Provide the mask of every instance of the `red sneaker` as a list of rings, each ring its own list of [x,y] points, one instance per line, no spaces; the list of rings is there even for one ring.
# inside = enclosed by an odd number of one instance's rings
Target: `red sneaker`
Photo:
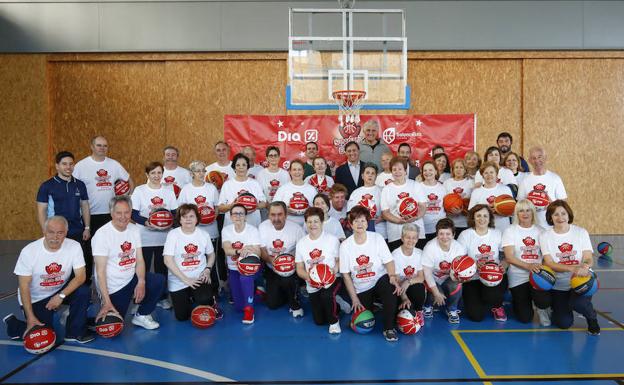
[[[506,313],[503,306],[495,308],[493,308],[491,310],[493,314],[496,321],[503,322],[507,321],[507,318]]]
[[[254,308],[250,306],[246,306],[243,310],[244,310],[244,314],[242,322],[244,324],[250,324],[254,323]]]

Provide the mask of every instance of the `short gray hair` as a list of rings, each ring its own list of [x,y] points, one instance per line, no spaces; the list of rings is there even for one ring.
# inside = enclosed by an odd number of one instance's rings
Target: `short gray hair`
[[[44,229],[46,229],[49,223],[54,221],[58,221],[62,223],[67,231],[68,229],[68,222],[66,218],[62,216],[56,215],[47,218],[44,223]]]
[[[127,203],[131,210],[132,208],[132,203],[131,198],[127,195],[118,195],[120,196],[116,196],[112,197],[109,203],[109,208],[110,212],[112,212],[115,206],[119,203],[123,202]]]
[[[419,230],[418,226],[412,223],[407,223],[402,226],[401,234],[401,238],[402,237],[408,232],[412,231],[417,233],[418,234],[419,234]]]

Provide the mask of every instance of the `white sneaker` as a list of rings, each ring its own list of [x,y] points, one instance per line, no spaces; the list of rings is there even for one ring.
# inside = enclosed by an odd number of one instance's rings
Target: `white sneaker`
[[[157,306],[165,310],[168,310],[172,308],[172,305],[169,299],[167,298],[160,300],[157,304]]]
[[[154,320],[151,315],[143,315],[135,314],[132,320],[132,324],[142,327],[146,329],[151,330],[159,328],[159,323]]]
[[[537,308],[536,310],[539,320],[540,325],[546,327],[551,326],[550,312],[550,308],[542,309]]]
[[[350,314],[351,312],[351,305],[343,299],[340,295],[336,295],[335,300],[336,298],[336,302],[339,306],[342,312],[346,314]]]
[[[289,310],[289,311],[292,315],[293,318],[302,317],[304,316],[304,312],[302,308],[300,308],[296,310],[290,309]]]
[[[340,324],[341,323],[337,322],[333,324],[330,324],[329,327],[329,334],[339,334],[341,333],[341,329]]]

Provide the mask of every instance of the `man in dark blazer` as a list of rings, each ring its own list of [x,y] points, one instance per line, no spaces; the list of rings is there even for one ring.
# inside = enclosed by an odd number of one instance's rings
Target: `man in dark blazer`
[[[363,186],[362,173],[364,169],[364,163],[360,159],[360,151],[358,143],[352,140],[345,145],[345,152],[347,156],[347,162],[336,168],[335,177],[335,182],[343,184],[348,189],[347,200],[351,193],[357,188]]]
[[[406,160],[408,165],[407,174],[408,179],[416,180],[416,179],[420,173],[419,167],[412,162],[411,157],[411,146],[407,143],[401,143],[397,151],[397,155],[398,157]]]

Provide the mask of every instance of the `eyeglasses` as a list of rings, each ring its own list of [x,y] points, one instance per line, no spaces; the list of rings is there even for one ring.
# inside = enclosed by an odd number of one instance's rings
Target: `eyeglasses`
[[[231,212],[230,215],[233,216],[243,216],[246,214],[243,212]]]

